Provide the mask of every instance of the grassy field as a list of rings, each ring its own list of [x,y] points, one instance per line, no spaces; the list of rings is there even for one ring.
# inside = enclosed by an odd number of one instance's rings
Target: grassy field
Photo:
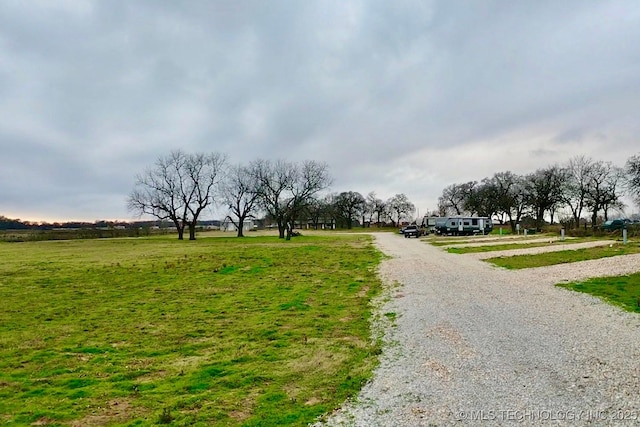
[[[583,282],[577,282],[565,284],[558,284],[558,286],[580,292],[588,293],[601,298],[628,311],[640,313],[640,272],[632,275],[589,279]]]
[[[517,269],[537,267],[576,262],[607,257],[640,253],[640,245],[637,243],[630,243],[626,245],[620,244],[614,244],[610,246],[605,246],[553,252],[542,253],[533,255],[523,255],[504,257],[489,258],[484,260],[498,266],[510,269]]]
[[[353,235],[299,237],[287,242],[272,237],[228,238],[202,238],[192,243],[166,237],[14,243],[0,243],[0,424],[21,425],[196,425],[253,426],[304,425],[334,408],[356,392],[369,377],[380,352],[380,343],[370,338],[371,299],[382,289],[374,270],[382,256],[373,247],[369,236]]]

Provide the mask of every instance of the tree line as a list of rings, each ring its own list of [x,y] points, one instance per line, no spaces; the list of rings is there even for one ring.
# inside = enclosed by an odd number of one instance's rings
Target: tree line
[[[326,163],[310,160],[299,162],[280,160],[274,161],[258,159],[246,164],[229,164],[226,156],[219,153],[188,153],[178,150],[157,159],[154,165],[137,176],[134,188],[128,197],[128,209],[138,215],[150,215],[164,221],[170,221],[177,229],[179,239],[184,239],[184,232],[188,231],[190,240],[194,240],[197,223],[202,212],[209,208],[222,206],[229,211],[225,219],[234,224],[238,237],[242,237],[245,222],[262,213],[277,224],[280,238],[290,239],[294,232],[295,225],[304,221],[316,228],[328,224],[349,228],[357,221],[383,223],[390,221],[394,225],[413,214],[415,207],[404,194],[398,194],[385,201],[377,198],[373,192],[364,197],[360,193],[352,191],[324,194],[333,181]]]
[[[500,172],[481,180],[453,184],[444,188],[438,200],[438,213],[443,216],[467,214],[497,218],[502,222],[508,222],[514,231],[525,215],[533,216],[537,228],[541,228],[547,215],[552,224],[558,212],[567,211],[571,214],[560,219],[568,226],[579,227],[584,214],[589,214],[591,226],[595,228],[600,214],[607,220],[611,212],[624,208],[623,197],[628,194],[640,206],[640,154],[629,158],[623,168],[612,163],[593,159],[583,156],[575,156],[564,164],[547,166],[527,175],[519,175],[510,171]]]

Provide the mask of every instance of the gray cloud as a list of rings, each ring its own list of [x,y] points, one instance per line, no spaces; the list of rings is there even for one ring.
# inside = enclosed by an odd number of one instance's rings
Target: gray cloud
[[[226,152],[233,161],[248,161],[258,157],[325,160],[330,164],[337,190],[376,191],[381,198],[405,191],[422,209],[433,208],[441,189],[452,182],[479,178],[507,168],[522,173],[581,154],[621,163],[638,151],[640,74],[640,7],[634,1],[584,2],[426,1],[274,2],[240,1],[27,1],[8,0],[0,3],[0,213],[35,219],[71,219],[128,218],[125,201],[136,174],[172,149]]]

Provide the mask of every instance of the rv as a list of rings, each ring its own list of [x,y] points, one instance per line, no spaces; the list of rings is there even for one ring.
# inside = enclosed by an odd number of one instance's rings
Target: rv
[[[421,228],[425,229],[425,230],[428,234],[435,233],[435,228],[437,224],[437,222],[442,220],[446,220],[448,218],[438,217],[428,216],[424,216],[421,224]]]
[[[464,217],[460,216],[458,217],[435,218],[434,223],[434,229],[435,233],[440,234],[464,235],[483,234],[491,233],[493,226],[491,219],[487,217]]]

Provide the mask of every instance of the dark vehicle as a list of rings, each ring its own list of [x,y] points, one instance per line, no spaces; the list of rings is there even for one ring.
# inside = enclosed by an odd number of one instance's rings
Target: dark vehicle
[[[417,238],[421,236],[422,232],[420,228],[416,225],[410,225],[405,227],[403,233],[405,238],[415,237]]]
[[[621,219],[618,219],[614,220],[609,220],[605,222],[602,226],[602,230],[607,231],[612,231],[619,230],[625,228],[626,224],[626,221]]]

